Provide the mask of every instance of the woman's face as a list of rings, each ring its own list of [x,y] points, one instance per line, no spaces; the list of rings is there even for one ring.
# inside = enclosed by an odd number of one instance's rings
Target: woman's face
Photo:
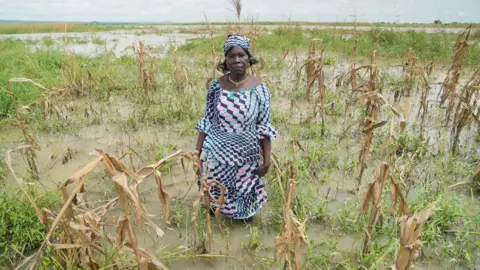
[[[249,59],[247,54],[241,47],[237,46],[234,46],[226,56],[226,59],[227,67],[231,73],[240,74],[242,74],[246,72],[246,70],[249,66]]]

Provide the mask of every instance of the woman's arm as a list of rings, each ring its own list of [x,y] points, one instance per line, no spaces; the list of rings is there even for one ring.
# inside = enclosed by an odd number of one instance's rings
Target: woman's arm
[[[278,133],[270,123],[271,113],[271,98],[270,93],[266,85],[263,85],[260,91],[258,91],[258,95],[260,100],[259,109],[260,111],[257,118],[257,131],[259,138],[259,142],[263,153],[263,157],[264,163],[258,168],[258,172],[260,176],[264,176],[268,172],[270,165],[271,145],[271,141],[277,137]]]
[[[203,143],[207,135],[206,133],[200,132],[199,132],[196,144],[195,150],[198,151],[198,155],[200,156],[201,155]]]
[[[198,157],[201,154],[204,141],[207,136],[210,129],[214,123],[215,117],[214,108],[215,106],[214,101],[214,97],[216,89],[215,86],[217,83],[216,78],[209,87],[206,99],[205,113],[202,119],[197,123],[196,130],[199,132],[196,144],[195,149],[198,153]]]
[[[270,165],[271,144],[270,138],[260,139],[260,143],[262,150],[263,154],[263,158],[264,162],[263,165],[264,165],[268,168]]]

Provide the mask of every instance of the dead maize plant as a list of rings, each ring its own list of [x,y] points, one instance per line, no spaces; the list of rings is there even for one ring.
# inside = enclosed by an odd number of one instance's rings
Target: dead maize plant
[[[20,267],[31,260],[30,269],[34,268],[45,247],[49,246],[53,248],[54,256],[61,266],[68,265],[90,269],[99,269],[104,263],[112,263],[118,267],[122,267],[119,256],[133,254],[140,269],[168,269],[153,256],[139,246],[131,218],[132,214],[140,232],[144,230],[143,226],[146,225],[154,230],[158,236],[163,236],[164,232],[151,219],[140,199],[139,186],[150,175],[155,174],[159,193],[159,198],[164,207],[164,218],[168,219],[169,206],[168,195],[163,191],[159,169],[172,159],[181,158],[193,159],[192,155],[179,151],[155,163],[144,167],[136,172],[124,165],[120,160],[97,148],[96,153],[97,157],[73,175],[61,185],[61,190],[65,202],[58,214],[46,209],[40,211],[33,201],[29,199],[36,211],[40,220],[47,228],[47,234],[44,241],[37,252],[22,263]],[[116,189],[117,197],[98,207],[93,207],[97,202],[85,202],[86,192],[85,185],[89,175],[100,163],[103,163],[105,170],[111,178],[112,182]],[[107,226],[106,218],[118,201],[124,214],[116,219],[116,237],[109,235],[105,230]],[[106,245],[116,250],[115,255],[107,262],[103,261]],[[9,166],[22,189],[22,184],[17,178],[9,164]],[[70,194],[67,189],[71,185],[75,186]],[[15,149],[30,147],[28,144]],[[9,150],[7,161],[10,165]],[[47,220],[53,220],[50,224]]]
[[[421,231],[427,221],[432,215],[435,207],[435,203],[432,203],[423,210],[411,216],[401,216],[398,220],[399,224],[400,238],[400,246],[397,252],[395,264],[391,268],[395,270],[409,270],[414,268],[415,260],[419,257],[420,253],[420,249],[422,244],[420,239]]]
[[[201,187],[197,198],[193,204],[193,212],[191,221],[194,228],[198,228],[198,218],[200,214],[201,202],[203,198],[204,201],[206,210],[207,210],[206,218],[207,224],[206,223],[207,235],[207,244],[208,252],[213,253],[213,239],[211,225],[211,219],[210,212],[212,208],[215,209],[214,214],[216,218],[217,223],[220,224],[221,209],[224,203],[226,202],[225,195],[228,191],[222,184],[215,179],[209,179],[207,173],[209,168],[202,172],[200,162],[198,159],[194,159],[194,168],[197,172],[198,177],[200,177],[200,183]],[[216,200],[212,193],[212,189],[220,189],[220,196]],[[214,259],[211,255],[209,259],[211,265],[214,265]],[[208,164],[208,161],[205,162]],[[195,232],[198,230],[194,230]]]
[[[403,215],[408,214],[408,205],[403,194],[402,193],[399,184],[395,183],[394,179],[389,173],[389,165],[384,162],[376,169],[374,181],[369,184],[367,192],[363,201],[361,209],[362,213],[367,213],[370,208],[370,202],[372,202],[370,217],[363,244],[362,254],[367,254],[370,249],[370,242],[373,237],[375,230],[375,226],[378,220],[383,220],[385,213],[383,202],[384,200],[384,195],[383,191],[385,183],[389,180],[390,182],[391,198],[390,196],[391,203],[390,208],[392,212]],[[398,205],[398,201],[400,201],[399,207]]]
[[[141,40],[138,45],[138,50],[133,43],[133,49],[137,57],[138,68],[139,72],[139,84],[143,90],[144,97],[147,98],[150,92],[155,86],[155,56],[148,51]],[[150,62],[148,65],[148,61]]]
[[[467,53],[468,42],[471,31],[471,24],[467,29],[458,36],[455,44],[455,48],[452,66],[450,68],[447,73],[447,76],[443,82],[441,90],[442,96],[440,104],[443,106],[448,100],[448,103],[446,113],[446,121],[448,122],[450,119],[450,115],[453,109],[455,101],[456,91],[457,85],[459,84],[461,73],[463,66]]]
[[[10,78],[7,83],[7,88],[12,100],[13,105],[16,119],[18,124],[22,131],[26,145],[31,145],[31,147],[25,148],[25,154],[28,164],[30,170],[32,175],[35,179],[39,179],[39,172],[36,163],[36,155],[35,150],[40,150],[40,144],[37,139],[30,131],[26,123],[23,119],[22,113],[25,113],[18,106],[16,99],[16,97],[11,84],[13,82],[18,83],[22,83],[26,82],[34,85],[48,91],[48,90],[39,84],[31,80],[23,78]],[[28,106],[27,106],[22,109],[28,109]]]
[[[451,150],[454,155],[458,148],[458,144],[460,135],[464,128],[468,126],[475,120],[478,125],[480,125],[480,106],[479,102],[475,97],[480,91],[480,70],[477,70],[472,76],[456,99],[457,104],[454,117],[452,130],[451,131]]]
[[[296,197],[296,190],[295,186],[296,172],[292,162],[290,165],[290,170],[289,179],[287,183],[287,192],[286,199],[283,210],[282,229],[281,234],[275,238],[275,252],[274,257],[275,261],[282,259],[285,263],[284,268],[292,270],[294,269],[298,270],[302,269],[302,249],[306,241],[305,227],[307,220],[306,218],[302,223],[296,218],[292,210],[292,206]]]

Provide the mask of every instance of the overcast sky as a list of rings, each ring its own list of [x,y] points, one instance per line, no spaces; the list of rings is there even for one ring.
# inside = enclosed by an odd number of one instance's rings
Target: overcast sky
[[[480,22],[480,0],[356,0],[243,0],[244,4],[242,20],[281,21],[289,20],[300,21],[353,21],[355,14],[358,21],[367,22],[425,22],[430,23],[437,19],[446,22]],[[210,21],[232,21],[234,17],[231,12],[226,9],[230,7],[228,0],[80,0],[0,0],[0,20],[33,20],[66,21],[91,21],[162,22],[166,21],[181,22],[199,22],[204,21],[204,12]]]

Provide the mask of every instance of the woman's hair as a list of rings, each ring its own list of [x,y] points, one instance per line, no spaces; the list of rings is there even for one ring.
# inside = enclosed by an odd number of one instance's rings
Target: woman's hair
[[[226,63],[226,58],[224,61],[219,63],[217,66],[217,70],[218,70],[224,74],[230,73]],[[249,59],[250,65],[254,65],[258,63],[258,59],[257,58],[252,56],[248,51],[243,48],[242,48],[245,52],[247,55]],[[232,46],[225,54],[225,58],[228,54],[233,48]]]

